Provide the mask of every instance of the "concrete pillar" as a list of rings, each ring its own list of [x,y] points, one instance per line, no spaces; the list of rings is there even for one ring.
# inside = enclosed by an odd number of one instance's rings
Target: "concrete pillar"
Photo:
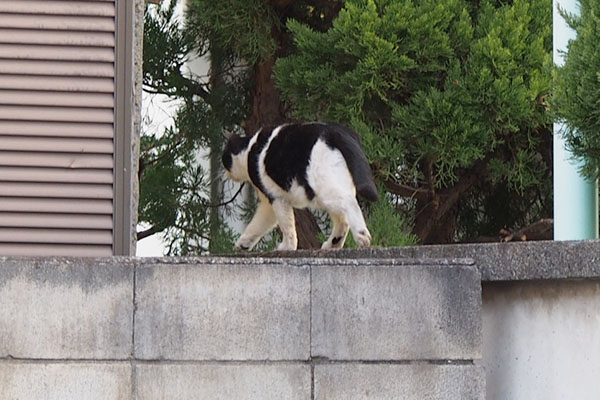
[[[573,240],[592,239],[598,237],[598,193],[597,182],[588,180],[581,176],[579,172],[581,161],[572,159],[572,155],[567,148],[560,132],[564,129],[564,124],[555,122],[554,127],[554,240]],[[573,14],[579,14],[579,5],[577,0],[553,0],[553,48],[554,63],[558,66],[564,65],[564,61],[561,52],[566,51],[568,41],[574,39],[576,35],[559,13],[559,8]]]

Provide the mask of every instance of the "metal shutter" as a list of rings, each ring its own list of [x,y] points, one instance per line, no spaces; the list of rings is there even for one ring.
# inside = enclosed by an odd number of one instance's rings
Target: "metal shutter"
[[[115,0],[0,0],[0,255],[58,255],[107,256],[113,254],[113,236],[114,160],[116,9]]]

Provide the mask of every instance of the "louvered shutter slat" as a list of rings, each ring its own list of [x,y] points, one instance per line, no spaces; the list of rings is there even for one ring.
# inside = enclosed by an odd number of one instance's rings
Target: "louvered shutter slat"
[[[111,256],[113,249],[114,176],[116,0],[0,0],[0,255],[50,255]]]
[[[4,120],[0,119],[0,134],[4,135],[25,136],[50,137],[61,138],[95,138],[112,139],[114,133],[112,122],[103,124],[95,123],[82,123],[70,121],[62,122],[47,122],[49,121],[40,122],[28,120],[24,121],[8,120]]]
[[[12,212],[17,213],[21,212],[28,213],[70,214],[81,214],[112,215],[112,199],[101,200],[91,199],[84,199],[46,198],[41,200],[34,198],[6,197],[0,197],[0,212]]]
[[[103,77],[114,78],[114,66],[112,63],[100,62],[94,62],[60,61],[26,60],[0,59],[0,74],[7,74],[29,76],[29,75],[42,76],[90,77]]]
[[[38,154],[34,157],[23,157],[22,151],[0,151],[0,166],[40,167],[55,168],[82,169],[111,169],[114,163],[112,154],[84,154],[62,153],[42,153]]]
[[[41,91],[64,92],[107,94],[113,95],[114,91],[114,80],[110,78],[76,77],[38,76],[30,76],[0,75],[0,89],[9,89],[27,91]]]
[[[62,214],[32,213],[8,213],[0,212],[0,227],[36,228],[49,228],[58,229],[62,228],[69,229],[98,230],[106,230],[110,231],[112,228],[112,219],[110,215],[82,215],[66,213]]]
[[[55,243],[51,244],[39,243],[4,243],[0,242],[0,253],[4,256],[40,255],[51,257],[52,256],[63,256],[67,255],[77,257],[106,257],[112,255],[112,250],[110,246],[104,245],[66,244]]]
[[[4,0],[0,2],[0,13],[11,13],[41,15],[64,15],[87,16],[98,16],[115,17],[114,1],[109,1],[97,0],[93,1],[57,0]]]
[[[48,31],[56,30],[69,31],[84,31],[107,32],[114,32],[115,28],[114,18],[110,17],[76,16],[54,15],[36,15],[35,19],[28,14],[7,14],[0,14],[0,26],[7,28],[34,29],[40,29]]]

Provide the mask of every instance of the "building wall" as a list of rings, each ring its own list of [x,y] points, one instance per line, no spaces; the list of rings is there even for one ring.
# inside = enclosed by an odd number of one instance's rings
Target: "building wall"
[[[132,103],[133,90],[126,91],[133,79],[132,67],[122,72],[128,54],[125,48],[133,49],[132,34],[125,35],[124,28],[131,29],[124,11],[126,2],[111,0],[68,1],[64,0],[3,0],[0,4],[0,155],[0,255],[74,255],[97,256],[115,254],[118,244],[117,234],[124,234],[130,242],[130,229],[114,228],[114,222],[130,217],[128,212],[124,213],[118,198],[122,193],[131,191],[129,182],[124,183],[116,171],[119,167],[116,161],[131,154],[131,141],[118,143],[125,135],[132,137],[133,106],[126,113],[124,105]],[[127,175],[132,169],[126,164]]]
[[[600,281],[595,280],[585,281],[575,281],[486,283],[483,287],[483,366],[486,371],[486,400],[558,400],[567,399],[590,400],[600,398],[600,387],[597,383],[600,376],[600,298]]]
[[[130,185],[131,189],[129,198],[130,218],[128,229],[128,234],[130,238],[130,247],[126,255],[136,255],[137,237],[138,208],[139,202],[139,182],[137,172],[139,168],[140,138],[142,126],[142,112],[143,106],[142,102],[143,70],[143,46],[144,24],[144,14],[145,0],[135,0],[134,53],[134,63],[133,80],[134,84],[133,97],[133,129],[131,137],[131,181]]]

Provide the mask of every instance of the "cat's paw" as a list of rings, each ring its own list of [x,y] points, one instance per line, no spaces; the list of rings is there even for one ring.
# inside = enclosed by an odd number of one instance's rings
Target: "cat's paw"
[[[338,249],[343,247],[345,238],[341,236],[336,236],[338,237],[330,237],[327,241],[322,244],[321,249]]]
[[[368,230],[366,229],[359,231],[355,236],[354,238],[359,247],[369,247],[372,238]]]
[[[297,245],[294,245],[285,241],[283,241],[278,245],[277,250],[280,251],[286,251],[295,250],[297,249]]]
[[[251,243],[246,240],[243,240],[241,237],[235,244],[234,246],[235,250],[240,251],[246,252],[251,250],[252,246],[253,247]]]

